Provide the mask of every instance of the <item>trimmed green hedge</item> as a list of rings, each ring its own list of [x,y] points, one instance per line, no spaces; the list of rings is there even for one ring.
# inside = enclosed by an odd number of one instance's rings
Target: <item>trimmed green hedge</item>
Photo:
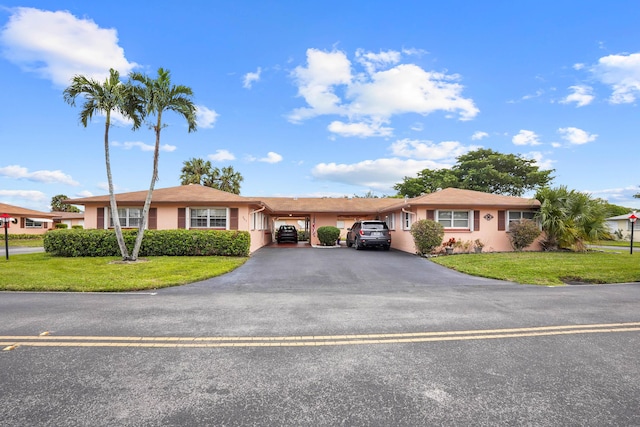
[[[248,256],[250,247],[250,236],[248,232],[244,231],[212,230],[145,230],[139,256]],[[121,256],[114,230],[82,230],[78,229],[66,230],[50,230],[44,237],[44,248],[46,252],[56,256],[69,257],[88,257]],[[127,246],[131,252],[134,246],[137,230],[123,230],[123,235]]]
[[[317,233],[318,238],[322,245],[327,246],[334,246],[337,240],[340,236],[340,231],[337,227],[331,226],[323,226],[318,228]]]

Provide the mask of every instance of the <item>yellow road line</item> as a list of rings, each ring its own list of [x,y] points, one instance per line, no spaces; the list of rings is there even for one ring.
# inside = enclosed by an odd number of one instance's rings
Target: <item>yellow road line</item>
[[[304,346],[321,346],[417,343],[474,340],[516,338],[582,334],[603,333],[636,332],[640,331],[640,322],[553,326],[501,329],[430,332],[379,334],[331,335],[244,337],[147,337],[89,336],[54,336],[44,333],[38,336],[0,336],[0,347],[6,346],[5,350],[15,349],[20,346],[43,347],[129,347],[152,348],[212,348],[235,347],[281,347]]]

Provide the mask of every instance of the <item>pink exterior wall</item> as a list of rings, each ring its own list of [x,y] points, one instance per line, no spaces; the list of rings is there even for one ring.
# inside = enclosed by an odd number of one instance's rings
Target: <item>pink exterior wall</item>
[[[13,216],[18,220],[17,224],[10,223],[7,232],[8,235],[15,234],[41,235],[54,228],[54,223],[43,223],[43,228],[28,228],[26,227],[22,228],[21,224],[24,218],[19,216]],[[4,234],[5,232],[4,227],[0,227],[0,234],[4,239]]]
[[[476,239],[480,239],[484,244],[483,252],[498,252],[513,251],[509,239],[507,232],[498,230],[498,209],[485,208],[478,209],[480,213],[480,230],[476,231],[460,230],[446,230],[442,241],[446,241],[451,238],[455,238],[457,242],[469,242],[473,243]],[[392,230],[392,248],[411,253],[416,253],[415,245],[410,230],[402,230],[402,211],[395,211],[395,230]],[[412,212],[412,222],[419,220],[427,219],[426,208],[414,208],[405,210]],[[537,241],[525,250],[538,250],[542,249]],[[454,252],[463,252],[464,248],[456,248]],[[488,220],[484,218],[486,214],[490,214],[492,218]],[[470,251],[473,251],[473,245],[469,244]]]

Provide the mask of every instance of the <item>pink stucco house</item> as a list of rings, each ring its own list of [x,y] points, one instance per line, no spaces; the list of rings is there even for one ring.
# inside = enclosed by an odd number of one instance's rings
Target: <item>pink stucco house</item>
[[[20,207],[6,204],[0,202],[0,215],[7,215],[10,219],[9,223],[8,234],[43,234],[52,229],[54,220],[58,216],[54,212],[43,212]]]
[[[470,242],[479,239],[485,244],[485,251],[512,251],[507,232],[511,221],[533,217],[541,204],[536,200],[450,188],[411,199],[385,198],[348,198],[248,197],[233,194],[200,185],[186,185],[154,190],[148,224],[148,229],[216,229],[243,230],[249,232],[251,237],[251,253],[275,240],[275,231],[280,224],[291,224],[309,232],[311,245],[320,244],[315,231],[322,226],[337,226],[343,238],[354,221],[364,219],[381,219],[386,221],[392,233],[392,248],[415,254],[415,247],[409,230],[413,222],[422,219],[432,219],[441,223],[445,228],[445,240],[454,237],[457,241]],[[84,227],[104,229],[112,226],[109,213],[109,195],[71,199],[65,203],[85,206]],[[121,224],[126,228],[135,228],[139,224],[146,191],[116,194]]]

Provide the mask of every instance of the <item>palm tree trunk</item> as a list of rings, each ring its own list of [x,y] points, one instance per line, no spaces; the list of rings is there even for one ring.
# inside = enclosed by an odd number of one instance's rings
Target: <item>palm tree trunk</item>
[[[154,151],[153,170],[152,177],[143,209],[141,223],[140,223],[132,255],[132,260],[137,260],[148,218],[149,209],[155,184],[158,178],[159,147],[160,139],[162,111],[157,113],[157,124],[154,129],[156,136]]]
[[[128,252],[122,231],[118,213],[117,205],[114,190],[110,165],[109,140],[110,114],[109,109],[106,113],[105,126],[105,135],[104,139],[106,168],[108,183],[110,200],[111,214],[111,219],[113,220],[116,237],[123,261],[129,260],[129,256]]]

